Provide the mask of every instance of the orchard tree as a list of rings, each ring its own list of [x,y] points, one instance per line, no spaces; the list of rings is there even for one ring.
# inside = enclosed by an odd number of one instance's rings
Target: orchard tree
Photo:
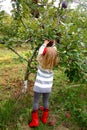
[[[85,9],[81,11],[81,9],[73,10],[68,8],[68,4],[69,0],[65,1],[60,0],[57,7],[55,7],[54,2],[54,0],[52,0],[50,3],[49,0],[12,0],[12,4],[13,8],[12,13],[12,22],[8,25],[6,30],[9,30],[10,27],[14,28],[14,33],[7,34],[6,33],[2,39],[7,47],[8,47],[13,51],[18,54],[12,47],[12,46],[26,43],[31,47],[32,53],[31,57],[27,60],[27,69],[25,74],[24,83],[24,90],[26,90],[27,86],[28,77],[29,73],[30,73],[35,70],[35,66],[33,69],[32,63],[34,58],[36,58],[36,54],[38,49],[45,39],[55,39],[56,41],[56,45],[58,49],[60,57],[60,62],[59,66],[64,67],[65,72],[68,77],[69,77],[70,81],[79,81],[80,78],[82,83],[86,78],[85,76],[87,71],[86,70],[86,59],[85,54],[86,56],[87,47],[86,43],[87,41],[86,37],[87,33],[86,28],[87,17],[85,17],[87,12],[86,9]],[[4,37],[8,37],[8,39],[4,39]],[[84,8],[85,7],[81,6],[82,7]],[[55,68],[58,69],[58,67]]]

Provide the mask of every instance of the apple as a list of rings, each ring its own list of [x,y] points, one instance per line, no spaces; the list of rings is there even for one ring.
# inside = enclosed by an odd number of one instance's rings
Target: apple
[[[53,121],[52,119],[48,124],[51,126],[53,126],[55,123],[54,119]]]
[[[68,112],[65,113],[66,118],[70,118],[71,116],[72,115]]]
[[[65,8],[63,9],[67,8],[67,4],[66,1],[63,1],[62,4],[62,8]]]
[[[34,0],[34,4],[35,2],[37,5],[38,1],[39,0]]]
[[[41,106],[40,105],[39,110],[43,111],[45,109],[43,108],[45,107]]]

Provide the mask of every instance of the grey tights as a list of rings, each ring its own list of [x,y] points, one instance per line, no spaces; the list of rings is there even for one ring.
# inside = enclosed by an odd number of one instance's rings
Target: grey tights
[[[48,108],[48,104],[49,94],[51,93],[40,93],[34,92],[34,97],[33,110],[37,110],[38,109],[40,96],[43,95],[43,99],[41,100],[43,100],[43,104],[44,108]]]

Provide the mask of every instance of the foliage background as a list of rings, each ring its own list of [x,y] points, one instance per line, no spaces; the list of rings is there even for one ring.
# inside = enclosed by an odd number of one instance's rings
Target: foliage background
[[[29,90],[27,94],[25,95],[14,98],[13,94],[15,93],[14,87],[19,92],[18,86],[22,86],[23,82],[20,84],[16,82],[27,78],[30,82],[29,83],[29,89],[34,84],[30,85],[35,79],[31,80],[32,74],[36,73],[36,65],[37,67],[36,55],[38,51],[39,46],[43,43],[45,39],[55,39],[60,58],[60,62],[58,66],[56,66],[54,70],[55,74],[54,81],[54,88],[50,100],[51,107],[51,111],[55,115],[60,115],[56,117],[57,121],[56,125],[51,128],[52,129],[56,129],[59,124],[64,123],[65,126],[70,128],[74,130],[78,130],[81,129],[86,130],[87,126],[87,105],[86,101],[87,99],[86,92],[87,86],[86,88],[87,82],[87,36],[87,14],[86,5],[83,7],[84,1],[80,5],[78,8],[74,10],[69,8],[62,8],[61,5],[62,1],[61,0],[58,7],[53,6],[53,1],[49,3],[48,0],[41,1],[40,0],[38,4],[31,0],[17,0],[12,3],[13,7],[12,16],[10,16],[3,11],[0,12],[0,58],[3,59],[0,63],[1,67],[1,75],[6,72],[9,72],[6,70],[14,69],[15,75],[10,77],[10,73],[5,85],[1,84],[0,86],[1,92],[0,115],[0,123],[1,129],[12,129],[12,126],[14,126],[14,129],[22,129],[21,124],[23,123],[28,124],[24,122],[24,118],[28,123],[28,118],[30,121],[30,114],[32,107],[32,93],[31,95],[32,90]],[[10,54],[10,50],[16,53],[20,57],[15,57],[14,55]],[[50,129],[48,126],[43,126],[41,123],[40,129]],[[66,118],[65,113],[68,111],[72,118]],[[6,89],[6,92],[2,89],[7,87],[7,89],[10,85],[11,90]],[[8,60],[8,56],[12,57],[10,61]],[[5,61],[4,59],[7,55],[7,60]],[[10,93],[8,97],[7,95],[7,92]],[[17,70],[16,65],[19,66],[18,69]],[[2,77],[0,81],[4,81]],[[3,96],[3,92],[7,97]],[[24,71],[23,70],[19,69],[23,67]],[[23,71],[28,72],[26,77],[26,73]],[[16,81],[15,85],[12,84]],[[30,104],[26,103],[30,101]],[[68,126],[66,125],[69,121]],[[19,70],[19,74],[18,75],[18,70]],[[16,94],[20,95],[17,92]],[[5,99],[5,101],[2,100]],[[69,2],[71,1],[66,1]]]

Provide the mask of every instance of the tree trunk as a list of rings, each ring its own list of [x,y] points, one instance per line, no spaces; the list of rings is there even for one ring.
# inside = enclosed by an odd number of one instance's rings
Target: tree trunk
[[[28,61],[26,72],[25,71],[24,83],[22,91],[23,92],[25,93],[27,89],[28,85],[28,79],[30,71],[30,67],[32,60],[35,55],[36,52],[38,48],[39,47],[35,48],[32,55]]]

